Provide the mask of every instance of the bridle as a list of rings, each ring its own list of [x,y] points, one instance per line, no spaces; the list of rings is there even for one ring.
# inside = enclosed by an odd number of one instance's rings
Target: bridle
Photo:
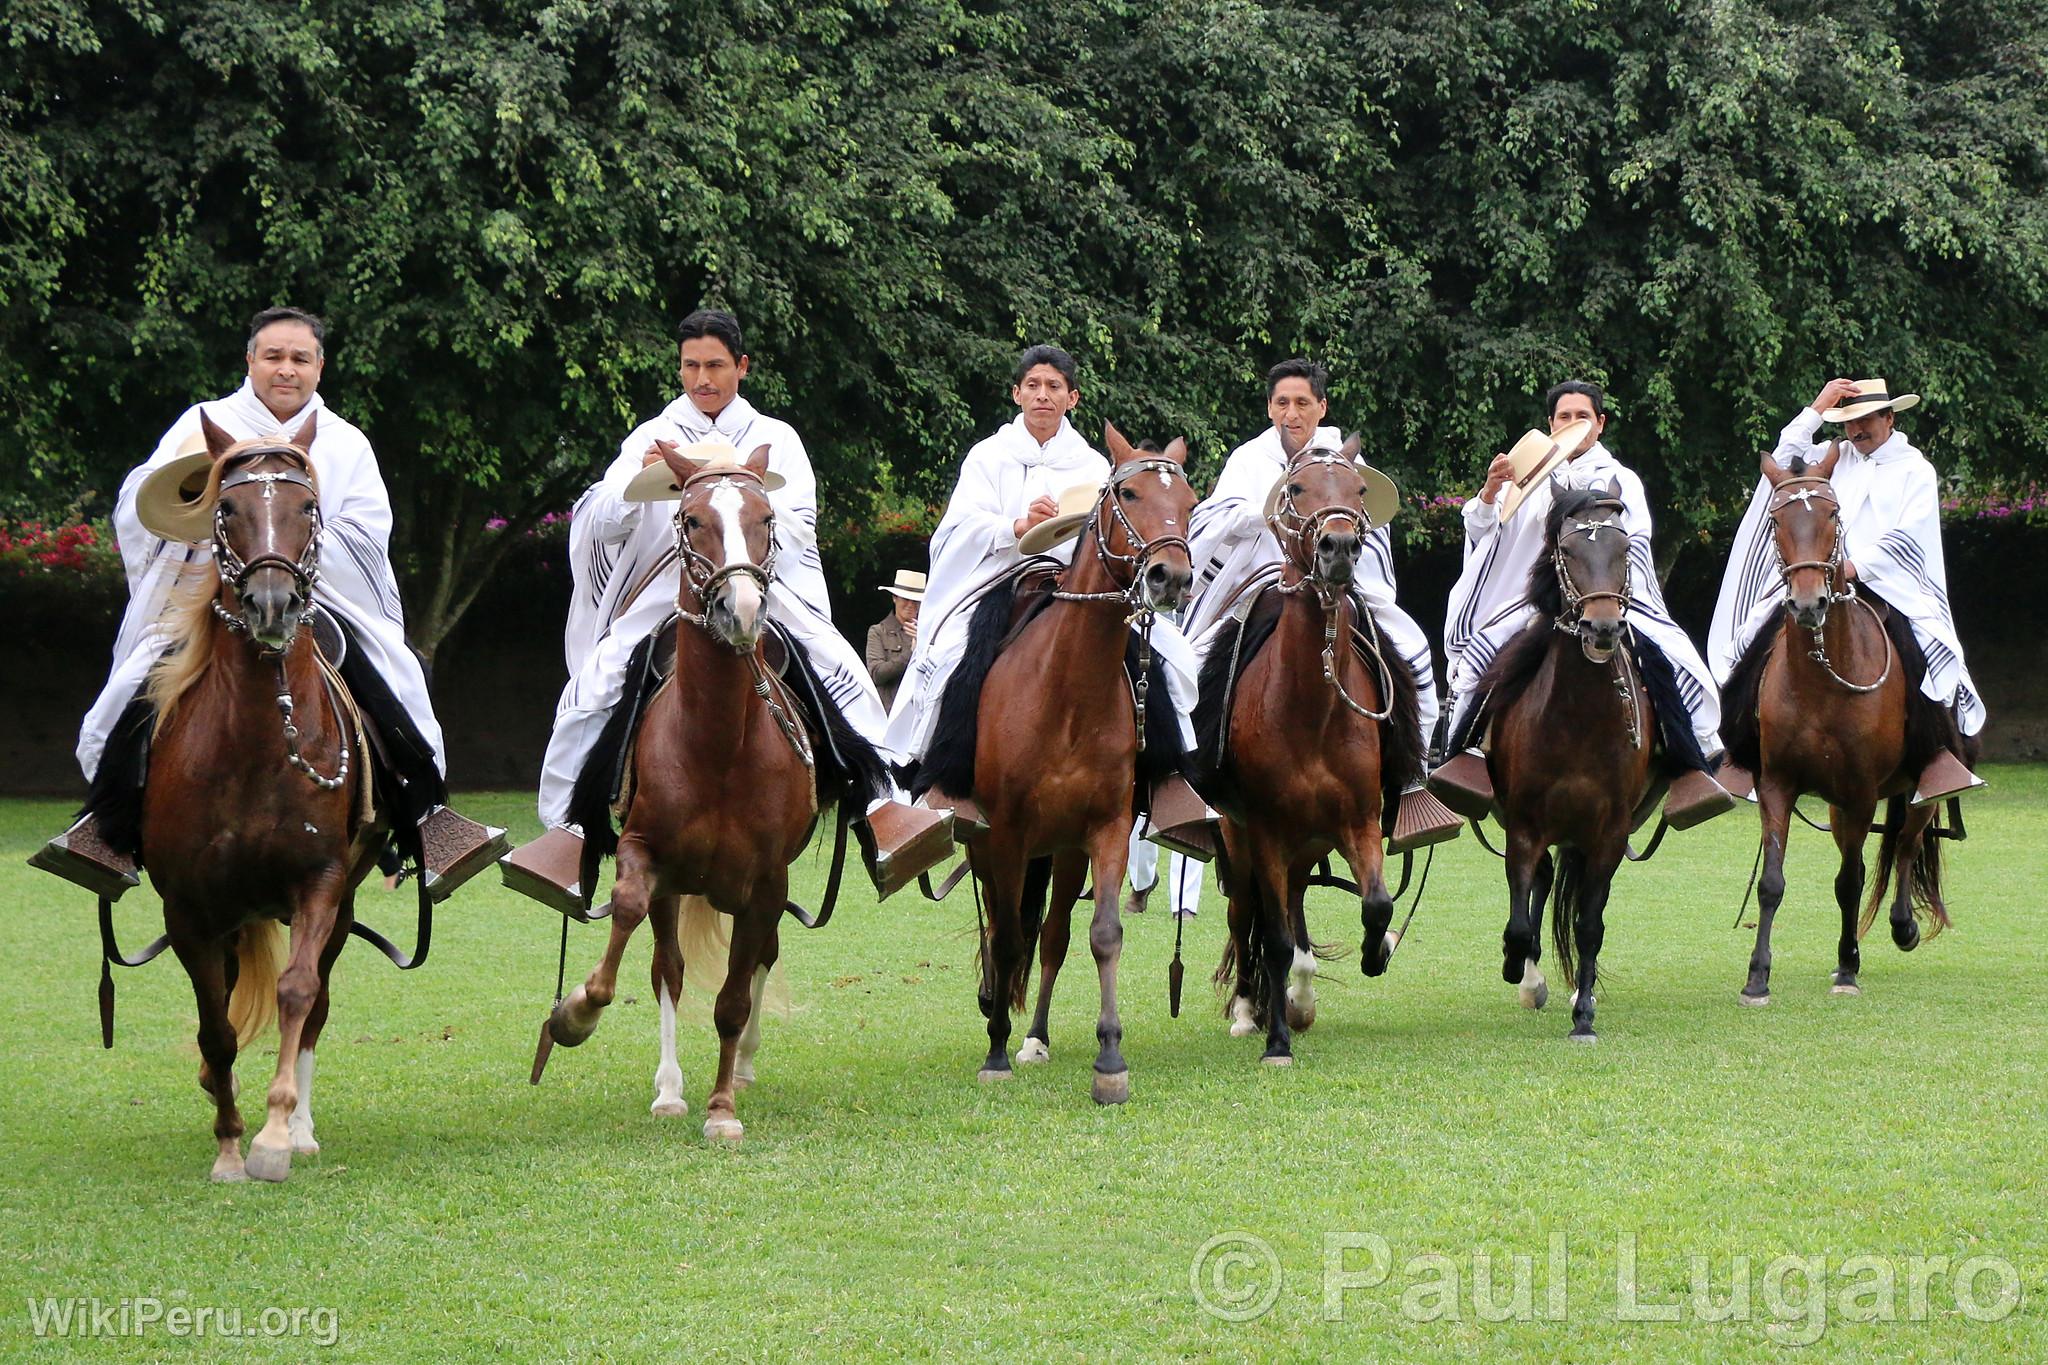
[[[742,560],[717,566],[690,543],[684,523],[690,490],[707,483],[712,494],[722,487],[753,490],[767,497],[759,475],[744,466],[718,465],[703,468],[685,478],[680,486],[682,496],[673,520],[676,551],[685,582],[696,595],[700,610],[693,613],[678,606],[677,616],[748,659],[754,682],[754,689],[807,769],[813,768],[816,760],[807,734],[794,715],[795,708],[765,666],[760,648],[740,649],[721,639],[709,624],[708,613],[713,596],[730,580],[743,577],[754,581],[762,593],[764,611],[777,556],[774,509],[771,501],[767,516],[768,549],[762,564]]]
[[[1371,611],[1358,612],[1367,629],[1377,670],[1384,709],[1375,711],[1354,699],[1343,687],[1336,668],[1336,651],[1342,603],[1349,589],[1316,575],[1313,545],[1331,523],[1346,520],[1357,530],[1361,541],[1376,528],[1361,504],[1333,503],[1304,514],[1295,505],[1290,480],[1313,465],[1338,466],[1356,472],[1356,462],[1339,452],[1316,448],[1292,461],[1282,476],[1281,500],[1267,518],[1268,526],[1283,546],[1302,552],[1294,566],[1304,575],[1295,585],[1276,584],[1273,590],[1288,594],[1313,591],[1324,616],[1324,638],[1321,659],[1324,679],[1350,711],[1373,722],[1384,722],[1394,707],[1393,680]]]
[[[1113,469],[1104,492],[1081,529],[1081,538],[1085,540],[1092,529],[1095,557],[1113,583],[1120,581],[1119,567],[1128,568],[1128,578],[1118,590],[1106,592],[1075,592],[1055,585],[1051,594],[1055,600],[1074,602],[1121,602],[1131,609],[1124,624],[1136,624],[1140,631],[1140,665],[1133,685],[1138,752],[1145,751],[1146,712],[1152,657],[1151,632],[1157,612],[1143,600],[1143,580],[1152,560],[1163,551],[1178,548],[1192,559],[1191,547],[1185,535],[1142,537],[1122,508],[1121,490],[1128,482],[1145,473],[1159,473],[1169,481],[1187,482],[1184,466],[1172,459],[1151,456],[1132,459]],[[1102,506],[1107,503],[1111,518],[1132,548],[1128,553],[1111,550],[1102,523]]]
[[[220,495],[247,485],[260,485],[265,503],[273,502],[279,484],[299,486],[314,495],[311,532],[297,560],[269,550],[244,560],[226,538],[226,503],[217,497],[213,515],[213,553],[221,582],[242,600],[250,577],[261,568],[281,568],[291,576],[296,596],[305,603],[282,644],[273,648],[250,639],[259,656],[273,661],[277,678],[275,699],[281,717],[288,764],[326,793],[340,789],[349,777],[351,753],[343,718],[346,714],[325,668],[319,670],[336,721],[339,756],[337,772],[331,777],[319,773],[300,753],[300,733],[294,718],[295,704],[285,672],[286,653],[296,641],[299,624],[321,609],[312,595],[319,579],[319,556],[324,526],[314,479],[302,468],[257,473],[246,469],[223,476],[217,491]],[[304,462],[307,452],[294,445],[267,445],[236,452],[236,462],[274,454],[290,455]],[[231,632],[249,636],[248,624],[240,615],[227,611],[217,593],[211,609]]]
[[[1825,590],[1820,621],[1810,629],[1814,643],[1807,653],[1835,683],[1854,694],[1869,694],[1884,686],[1892,671],[1894,656],[1889,634],[1871,604],[1856,593],[1854,581],[1844,581],[1837,591],[1845,556],[1845,531],[1840,505],[1829,479],[1814,475],[1795,475],[1776,485],[1766,511],[1773,530],[1772,547],[1780,578],[1786,590],[1784,607],[1788,614],[1794,609],[1789,590],[1791,574],[1803,569],[1818,569],[1824,573]],[[1842,677],[1828,658],[1824,637],[1827,606],[1837,602],[1848,602],[1862,607],[1878,623],[1886,644],[1886,662],[1878,679],[1869,684],[1857,684]],[[1810,511],[1817,500],[1826,504],[1833,531],[1828,559],[1786,562],[1777,534],[1783,527],[1778,514],[1796,501]]]
[[[1598,498],[1589,505],[1607,515],[1599,517],[1573,517],[1559,531],[1551,552],[1564,606],[1553,620],[1553,629],[1576,637],[1588,662],[1600,663],[1583,617],[1586,603],[1602,600],[1615,600],[1625,615],[1631,601],[1632,564],[1624,544],[1620,589],[1581,591],[1574,582],[1565,545],[1568,538],[1577,534],[1597,545],[1600,534],[1610,531],[1626,541],[1628,536],[1623,520],[1627,506],[1616,498]],[[1614,667],[1613,685],[1625,714],[1632,749],[1643,746],[1643,717],[1632,663],[1626,647],[1618,643],[1611,657]]]

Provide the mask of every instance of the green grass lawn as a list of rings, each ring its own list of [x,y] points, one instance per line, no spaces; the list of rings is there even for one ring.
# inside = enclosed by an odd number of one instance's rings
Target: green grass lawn
[[[1996,768],[1950,870],[1955,929],[1906,957],[1873,930],[1858,998],[1831,998],[1833,846],[1795,825],[1769,1009],[1736,1005],[1753,935],[1730,927],[1756,847],[1753,810],[1670,839],[1651,865],[1623,868],[1610,906],[1597,1047],[1568,1044],[1564,988],[1543,1014],[1521,1011],[1497,967],[1506,896],[1499,866],[1467,837],[1440,854],[1422,911],[1385,978],[1357,974],[1358,911],[1324,892],[1310,915],[1317,935],[1343,943],[1291,1071],[1259,1066],[1260,1039],[1231,1039],[1205,983],[1225,935],[1214,887],[1188,934],[1189,1004],[1171,1020],[1164,987],[1174,924],[1161,910],[1127,921],[1122,1002],[1132,1101],[1106,1110],[1088,1100],[1096,991],[1082,933],[1060,988],[1049,1064],[983,1087],[971,900],[873,902],[862,881],[826,931],[783,933],[796,1012],[769,1020],[740,1150],[711,1150],[699,1132],[717,1044],[702,1015],[682,1030],[689,1118],[650,1117],[656,1038],[644,932],[628,954],[620,1002],[583,1049],[557,1052],[540,1088],[525,1077],[554,981],[557,917],[483,879],[444,908],[426,968],[402,976],[361,943],[341,959],[315,1093],[322,1155],[298,1160],[288,1185],[212,1186],[209,1105],[197,1087],[190,988],[172,958],[121,974],[117,1050],[99,1049],[90,900],[21,862],[64,818],[58,802],[0,805],[0,1028],[8,1086],[0,1139],[0,1357],[415,1359],[915,1356],[1678,1359],[1773,1357],[1800,1340],[1824,1358],[2036,1360],[2048,1353],[2043,1137],[2048,1133],[2048,769]],[[37,1341],[26,1305],[42,1299],[156,1300],[168,1308],[324,1310],[336,1341],[173,1339],[160,1323],[143,1336]],[[267,1040],[244,1059],[242,1109],[254,1133],[274,1051]],[[408,944],[411,898],[365,892],[361,915]],[[1277,1264],[1271,1307],[1241,1322],[1205,1310],[1190,1278],[1199,1249],[1222,1233],[1200,1282],[1212,1307],[1255,1309]],[[529,797],[469,797],[469,812],[534,834]],[[125,899],[117,917],[131,951],[161,928],[146,890]],[[596,961],[602,931],[572,927],[571,981]],[[815,895],[824,868],[805,859],[797,893]],[[1528,1309],[1515,1305],[1516,1257],[1527,1258]],[[2005,1273],[2023,1282],[2017,1310],[2000,1308]],[[1709,1320],[1738,1286],[1751,1294],[1724,1322]],[[1947,1273],[1977,1257],[1972,1297]]]

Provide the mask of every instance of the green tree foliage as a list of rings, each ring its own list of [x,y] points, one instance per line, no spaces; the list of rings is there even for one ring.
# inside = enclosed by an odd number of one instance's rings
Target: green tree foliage
[[[1535,394],[1567,373],[1606,380],[1615,398],[1611,442],[1646,471],[1672,531],[1725,522],[1773,431],[1833,373],[1884,374],[1928,396],[1911,429],[1946,469],[2008,478],[2048,455],[2048,18],[2034,0],[1885,4],[1838,17],[1829,6],[1751,1],[1290,5],[1221,0],[666,5],[655,0],[312,0],[282,8],[229,0],[13,0],[0,15],[0,403],[7,416],[0,498],[15,510],[104,509],[119,478],[182,405],[238,383],[242,319],[286,299],[331,317],[328,397],[376,441],[398,506],[400,562],[415,634],[429,648],[446,634],[513,538],[483,532],[494,513],[517,530],[572,500],[633,424],[673,392],[673,320],[704,300],[733,306],[748,324],[756,400],[797,423],[821,468],[828,564],[852,565],[887,514],[928,517],[968,443],[1005,415],[1009,360],[1025,342],[1057,338],[1084,360],[1084,414],[1144,436],[1188,435],[1207,461],[1262,424],[1259,374],[1283,354],[1317,354],[1336,372],[1334,412],[1412,492],[1467,492],[1488,454],[1538,418]]]

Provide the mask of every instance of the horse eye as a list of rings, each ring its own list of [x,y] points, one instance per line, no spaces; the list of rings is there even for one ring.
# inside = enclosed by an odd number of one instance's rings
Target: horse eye
[[[685,519],[685,525],[686,529],[693,531],[701,528],[702,523],[696,516],[687,516]]]
[[[1301,496],[1305,491],[1304,487],[1296,483],[1290,483],[1287,487],[1286,492],[1288,497],[1292,498]]]
[[[1121,498],[1128,502],[1133,502],[1137,500],[1138,494],[1132,489],[1125,488],[1118,491]]]

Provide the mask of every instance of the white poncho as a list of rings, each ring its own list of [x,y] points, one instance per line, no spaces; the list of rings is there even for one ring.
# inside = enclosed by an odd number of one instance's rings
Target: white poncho
[[[276,419],[246,380],[234,394],[187,409],[165,433],[151,457],[123,480],[113,519],[131,593],[115,645],[113,674],[82,725],[76,757],[90,780],[114,725],[167,643],[162,633],[162,618],[176,584],[212,561],[212,545],[164,541],[143,528],[135,513],[135,496],[147,474],[172,460],[198,429],[201,411],[236,440],[294,436],[310,412],[318,415],[310,456],[317,478],[324,531],[315,599],[349,625],[357,646],[388,686],[434,752],[436,765],[445,772],[444,744],[419,659],[405,642],[403,613],[387,549],[393,514],[372,447],[364,433],[332,412],[317,393],[292,418]]]
[[[1840,506],[1846,539],[1845,550],[1858,578],[1908,618],[1929,665],[1921,689],[1930,698],[1957,709],[1959,728],[1968,736],[1981,731],[1986,710],[1966,667],[1950,609],[1940,528],[1938,479],[1930,462],[1897,430],[1867,458],[1844,440],[1831,481]],[[1724,682],[1757,632],[1770,621],[1784,594],[1767,513],[1771,484],[1761,479],[1736,535],[1710,630],[1709,653],[1716,676]],[[1784,428],[1773,457],[1786,468],[1796,454],[1816,463],[1827,451],[1813,442],[1823,418],[1807,407]]]

